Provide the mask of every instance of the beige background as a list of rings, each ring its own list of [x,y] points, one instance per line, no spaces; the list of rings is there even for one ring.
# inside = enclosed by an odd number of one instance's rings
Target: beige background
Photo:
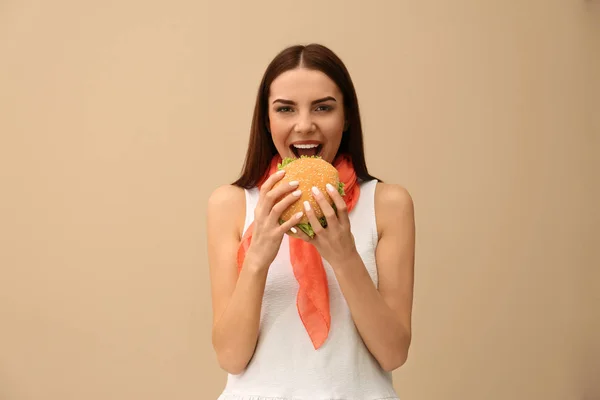
[[[393,375],[402,400],[556,400],[600,398],[600,331],[599,182],[600,160],[600,4],[585,0],[357,1],[170,1],[54,2],[2,0],[0,8],[0,400],[102,400],[215,399],[224,386],[225,373],[218,368],[210,343],[210,298],[205,246],[205,204],[215,186],[234,180],[242,165],[256,89],[265,66],[287,44],[318,42],[330,46],[345,60],[355,82],[364,119],[367,160],[371,172],[387,181],[404,184],[414,196],[418,229],[413,342],[408,362]]]

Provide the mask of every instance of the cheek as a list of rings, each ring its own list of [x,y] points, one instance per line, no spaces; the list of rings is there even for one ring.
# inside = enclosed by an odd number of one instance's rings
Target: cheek
[[[337,118],[333,118],[323,122],[321,127],[323,134],[327,136],[328,140],[333,141],[341,140],[342,132],[343,134],[344,123],[343,119]]]
[[[291,124],[289,119],[283,118],[279,116],[276,116],[270,120],[270,125],[272,130],[281,131],[288,129],[288,128]]]
[[[280,119],[275,119],[270,121],[270,127],[273,140],[276,144],[279,142],[285,142],[290,130],[289,127],[289,123],[284,122]]]
[[[289,137],[290,128],[289,126],[290,124],[281,118],[276,117],[271,119],[269,125],[273,142],[277,150],[281,153],[287,151],[287,141]]]

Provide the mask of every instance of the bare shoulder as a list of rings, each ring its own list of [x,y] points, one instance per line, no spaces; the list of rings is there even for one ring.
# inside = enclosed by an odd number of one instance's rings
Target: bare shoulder
[[[245,198],[244,189],[234,185],[227,184],[218,187],[212,191],[209,197],[208,204],[209,211],[225,209],[230,206],[238,206],[245,203]]]
[[[230,228],[241,234],[245,217],[245,194],[244,189],[234,185],[227,184],[218,187],[209,195],[207,206],[207,218],[209,225],[218,225],[225,229]]]
[[[392,183],[386,183],[378,182],[375,191],[375,206],[378,231],[380,237],[387,231],[400,224],[413,223],[414,219],[414,204],[413,199],[408,189],[401,185]]]

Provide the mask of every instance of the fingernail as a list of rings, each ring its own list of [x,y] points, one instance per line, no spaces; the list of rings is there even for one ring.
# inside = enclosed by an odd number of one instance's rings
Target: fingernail
[[[289,230],[295,234],[297,233],[297,229],[293,227]]]
[[[299,212],[295,214],[295,218],[298,219],[299,219],[303,216],[303,212]]]
[[[308,201],[304,201],[304,207],[306,211],[310,211],[311,208],[309,203]]]
[[[281,175],[285,173],[285,170],[280,170],[276,172],[276,174]]]
[[[312,187],[312,191],[315,195],[319,195],[320,193],[319,189],[316,187]]]
[[[335,191],[334,190],[333,186],[331,184],[327,183],[326,186],[327,190],[331,192]]]
[[[297,181],[290,181],[289,184],[291,186],[298,186],[299,184],[299,182]]]
[[[301,195],[301,190],[297,190],[292,193],[292,194],[297,197]]]

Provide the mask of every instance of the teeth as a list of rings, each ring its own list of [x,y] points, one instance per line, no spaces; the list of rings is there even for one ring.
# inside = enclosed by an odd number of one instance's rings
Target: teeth
[[[295,148],[304,149],[308,149],[315,148],[319,146],[318,144],[295,144],[293,145]]]

